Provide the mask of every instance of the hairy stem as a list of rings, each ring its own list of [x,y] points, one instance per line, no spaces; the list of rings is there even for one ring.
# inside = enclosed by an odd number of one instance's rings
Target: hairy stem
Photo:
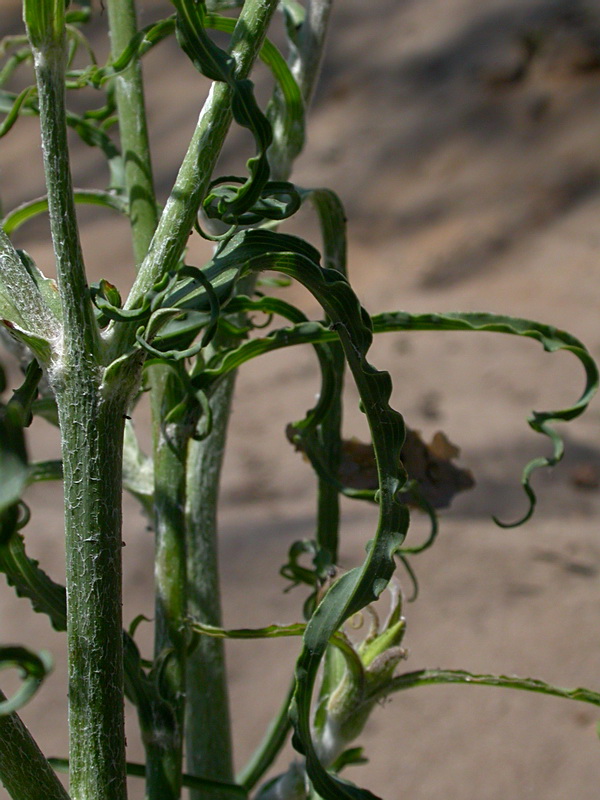
[[[42,797],[46,800],[69,800],[69,796],[28,730],[16,713],[0,717],[0,780],[13,800],[38,800]],[[5,700],[5,696],[0,691],[0,701]]]
[[[64,36],[54,35],[49,42],[33,49],[39,97],[42,140],[51,228],[63,314],[63,339],[50,374],[57,400],[61,430],[64,478],[67,575],[71,789],[73,800],[126,800],[121,603],[121,485],[123,418],[127,399],[126,392],[107,393],[101,384],[103,372],[100,362],[100,338],[90,302],[79,239],[72,188],[66,132],[64,86]]]

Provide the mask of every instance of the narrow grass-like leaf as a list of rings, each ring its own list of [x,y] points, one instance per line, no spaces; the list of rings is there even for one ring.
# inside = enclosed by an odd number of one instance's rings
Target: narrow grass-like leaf
[[[25,223],[48,210],[48,198],[44,196],[24,203],[14,209],[5,216],[1,223],[6,233],[10,235]],[[74,198],[77,204],[95,205],[107,208],[123,214],[127,213],[127,203],[119,194],[98,190],[89,190],[75,189]]]

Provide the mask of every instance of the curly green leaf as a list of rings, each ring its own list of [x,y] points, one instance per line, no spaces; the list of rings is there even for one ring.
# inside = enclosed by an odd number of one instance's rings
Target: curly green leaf
[[[11,714],[26,704],[36,692],[44,678],[48,675],[52,668],[52,661],[50,655],[47,651],[34,652],[22,646],[0,646],[0,670],[11,668],[15,668],[20,671],[22,678],[22,684],[10,698],[0,701],[0,717]]]

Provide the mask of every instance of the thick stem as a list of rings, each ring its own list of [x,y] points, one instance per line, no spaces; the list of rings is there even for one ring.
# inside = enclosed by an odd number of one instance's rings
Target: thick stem
[[[191,617],[207,624],[218,626],[222,625],[219,580],[217,529],[217,508],[219,484],[232,394],[236,377],[230,376],[218,386],[210,401],[213,415],[212,432],[204,441],[191,443],[188,461],[187,518],[188,580],[188,610]],[[188,770],[193,774],[228,781],[233,779],[232,750],[224,649],[223,640],[202,635],[196,647],[188,658],[187,679],[188,714],[186,724],[187,758]],[[210,800],[210,793],[199,789],[191,792],[191,800]]]
[[[132,241],[136,265],[140,265],[146,255],[158,221],[158,212],[155,197],[145,109],[141,64],[139,59],[134,59],[130,67],[115,78],[120,140],[125,169],[126,188],[129,205],[129,216],[132,233]],[[107,0],[113,59],[117,57],[126,47],[137,32],[136,10],[133,0]]]
[[[126,399],[104,400],[91,372],[76,365],[64,371],[62,383],[56,386],[61,430],[65,495],[65,510],[69,669],[69,711],[71,791],[74,800],[122,800],[126,799],[121,598],[121,481],[123,418]]]
[[[38,87],[45,173],[48,191],[51,227],[63,315],[63,341],[50,374],[56,395],[61,429],[64,478],[67,573],[71,787],[72,800],[126,800],[121,601],[121,485],[123,421],[128,392],[106,394],[101,385],[100,338],[90,302],[80,245],[72,189],[66,133],[64,87],[64,38],[55,36],[50,43],[33,51]]]
[[[99,337],[88,289],[79,236],[72,186],[66,130],[64,75],[64,53],[62,48],[53,44],[42,50],[34,50],[34,59],[39,96],[42,145],[52,238],[56,262],[57,280],[62,303],[64,323],[64,355],[68,358],[80,358],[87,353],[92,359],[99,351]]]
[[[15,713],[0,717],[0,780],[11,797],[17,800],[69,800],[69,796],[28,730]],[[5,700],[4,696],[0,691],[0,700]]]

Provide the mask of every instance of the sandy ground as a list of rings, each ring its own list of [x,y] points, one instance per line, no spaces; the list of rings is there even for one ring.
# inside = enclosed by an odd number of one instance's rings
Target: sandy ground
[[[600,247],[600,13],[592,0],[419,0],[346,0],[336,9],[322,83],[312,111],[309,141],[294,176],[300,185],[329,185],[341,195],[349,213],[350,275],[370,312],[401,308],[413,311],[480,309],[531,317],[571,330],[600,357],[598,254]],[[406,607],[408,668],[443,667],[538,677],[561,685],[598,687],[600,542],[597,533],[600,495],[593,479],[600,476],[599,404],[566,428],[567,455],[558,469],[538,475],[539,508],[525,528],[504,532],[490,518],[515,519],[525,508],[519,483],[521,466],[548,446],[525,425],[528,412],[573,403],[583,387],[583,374],[570,355],[546,355],[536,343],[497,335],[409,333],[383,336],[374,346],[372,362],[391,371],[395,381],[394,404],[427,439],[440,428],[462,449],[461,464],[471,469],[478,484],[443,514],[439,542],[413,562],[422,586],[418,601]],[[375,712],[362,740],[371,763],[346,774],[386,798],[485,800],[592,800],[600,778],[600,745],[594,728],[599,716],[591,706],[496,689],[432,687],[397,696]],[[245,368],[239,376],[222,492],[222,561],[225,625],[236,627],[297,620],[302,591],[285,594],[277,572],[291,543],[313,533],[313,478],[283,436],[286,423],[301,417],[315,395],[317,375],[311,351],[298,350],[295,358],[279,353]],[[285,688],[298,645],[280,640],[263,645],[235,644],[228,649],[237,762],[240,767],[256,744]],[[199,80],[168,42],[148,59],[149,100],[158,186],[166,196],[199,107]],[[57,662],[57,670],[23,714],[47,754],[66,753],[64,642],[3,585],[0,589],[1,640],[49,647]],[[0,156],[2,199],[6,209],[41,191],[35,125],[25,120],[3,141]],[[86,210],[84,243],[92,280],[107,276],[125,287],[131,260],[124,225]],[[125,619],[151,609],[152,540],[134,503],[127,501]],[[59,490],[46,484],[28,493],[34,515],[27,532],[30,549],[57,579],[63,570]],[[373,530],[373,510],[345,501],[342,567],[356,565]],[[18,239],[45,269],[52,270],[44,223],[24,228]],[[94,152],[78,150],[73,161],[77,185],[103,185]],[[54,433],[42,424],[34,430],[33,452],[41,457],[58,452]],[[366,437],[353,388],[348,386],[347,436]],[[225,172],[247,157],[246,139],[234,132],[225,151]],[[0,8],[1,30],[12,30],[19,16],[17,0],[4,0]],[[304,213],[293,229],[314,237],[314,222]],[[128,733],[132,757],[141,757],[134,725]],[[314,313],[314,305],[296,289],[289,294]],[[411,541],[418,542],[425,524],[417,518]],[[575,485],[583,470],[591,479],[586,489]]]

